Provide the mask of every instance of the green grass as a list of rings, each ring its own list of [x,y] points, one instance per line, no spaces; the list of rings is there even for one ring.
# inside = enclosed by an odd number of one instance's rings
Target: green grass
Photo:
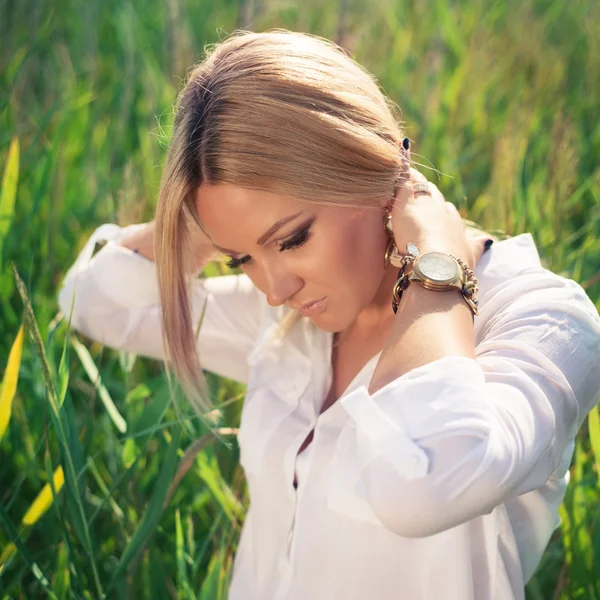
[[[8,428],[0,440],[0,551],[16,544],[0,573],[0,598],[190,598],[225,599],[232,560],[248,500],[234,436],[224,432],[229,446],[205,437],[207,428],[188,409],[175,411],[169,400],[169,388],[160,363],[118,352],[68,334],[66,321],[57,321],[56,293],[63,274],[95,227],[104,222],[132,223],[151,219],[168,137],[172,105],[187,69],[200,57],[204,46],[248,23],[253,30],[281,27],[315,33],[339,42],[376,76],[384,90],[399,104],[422,171],[469,217],[489,229],[532,233],[548,268],[580,282],[598,307],[600,298],[600,117],[600,4],[593,1],[543,1],[348,0],[332,3],[309,0],[301,3],[181,0],[163,2],[100,0],[54,2],[0,0],[0,170],[4,175],[0,197],[0,369],[4,369],[21,324],[25,321],[26,336]],[[600,482],[600,428],[596,410],[579,433],[560,526],[526,592],[529,600],[575,599],[600,600]],[[214,402],[222,406],[222,427],[238,425],[244,387],[208,374]],[[23,515],[60,464],[65,475],[56,501],[34,524],[22,524]],[[428,164],[446,174],[439,180]]]

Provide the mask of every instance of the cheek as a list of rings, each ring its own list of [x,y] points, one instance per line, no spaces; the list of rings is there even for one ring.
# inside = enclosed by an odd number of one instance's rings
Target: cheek
[[[346,283],[346,287],[358,287],[365,288],[365,292],[373,285],[377,285],[383,274],[384,263],[383,259],[385,248],[380,248],[382,241],[378,240],[376,235],[369,235],[369,228],[352,222],[330,240],[330,254],[328,272],[335,271],[332,275],[332,279],[342,277]]]

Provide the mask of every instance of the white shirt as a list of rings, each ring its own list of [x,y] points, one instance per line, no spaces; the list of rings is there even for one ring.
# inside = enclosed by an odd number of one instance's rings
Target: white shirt
[[[412,370],[369,396],[367,389],[380,354],[370,359],[331,408],[318,414],[332,380],[332,334],[317,328],[308,318],[302,318],[283,340],[271,336],[287,307],[271,307],[245,274],[198,280],[192,299],[195,322],[208,301],[198,341],[199,355],[204,369],[247,384],[239,433],[240,459],[249,484],[250,504],[234,563],[229,600],[362,600],[366,598],[416,600],[523,600],[524,586],[538,564],[551,535],[560,522],[557,511],[567,486],[575,436],[600,391],[600,317],[580,285],[543,269],[530,234],[525,234],[494,244],[475,267],[480,287],[480,313],[473,326],[477,358],[446,357]],[[68,316],[76,278],[78,283],[72,325],[84,334],[107,345],[152,357],[162,358],[158,295],[154,263],[117,244],[121,237],[135,231],[140,225],[123,228],[106,224],[94,233],[65,279],[58,298],[62,311]],[[306,436],[315,427],[314,439],[299,460],[296,455]],[[99,239],[110,240],[91,260],[93,246]],[[300,485],[292,486],[295,472]]]

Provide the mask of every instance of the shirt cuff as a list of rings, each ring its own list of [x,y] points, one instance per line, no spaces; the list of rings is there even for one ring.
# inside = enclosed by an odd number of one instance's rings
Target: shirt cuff
[[[85,272],[98,290],[117,305],[132,309],[155,305],[160,301],[155,262],[119,244],[121,240],[146,226],[146,224],[136,224],[121,228],[115,224],[103,224],[93,233],[65,278],[65,284],[72,280],[76,283],[77,277]],[[105,242],[104,246],[94,254],[97,242]]]
[[[400,476],[407,480],[423,478],[428,475],[430,462],[427,454],[416,442],[410,430],[423,430],[418,408],[419,403],[431,403],[437,397],[456,387],[457,380],[472,382],[483,378],[481,370],[474,359],[463,357],[445,357],[412,370],[378,390],[371,397],[365,385],[361,386],[339,400],[351,419],[351,426],[356,428],[357,456],[362,470],[379,457],[384,458]]]
[[[108,241],[104,247],[92,260],[95,284],[112,300],[119,305],[132,309],[145,307],[158,304],[160,300],[155,263],[114,241]]]

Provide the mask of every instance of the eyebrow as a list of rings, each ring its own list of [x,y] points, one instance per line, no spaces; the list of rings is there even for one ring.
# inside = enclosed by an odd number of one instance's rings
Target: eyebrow
[[[305,212],[300,210],[300,212],[290,215],[281,219],[276,222],[257,240],[257,244],[262,246],[282,227],[289,222],[293,220]],[[221,252],[229,254],[240,254],[233,250],[227,249],[221,247],[213,243],[214,247]]]

